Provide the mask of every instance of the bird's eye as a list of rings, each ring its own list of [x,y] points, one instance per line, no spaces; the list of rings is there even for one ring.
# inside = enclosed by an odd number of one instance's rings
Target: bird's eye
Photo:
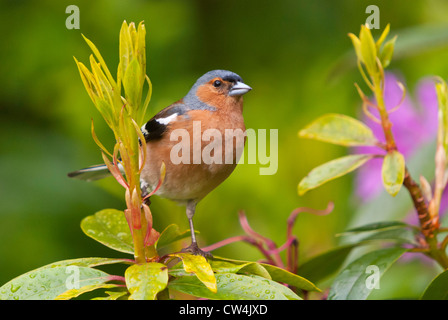
[[[222,82],[220,80],[216,80],[213,82],[213,86],[216,87],[217,87],[221,86]]]

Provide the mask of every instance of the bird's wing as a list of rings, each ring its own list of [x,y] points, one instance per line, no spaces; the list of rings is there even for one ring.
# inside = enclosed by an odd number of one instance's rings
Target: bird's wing
[[[141,129],[144,135],[147,142],[155,140],[162,138],[168,127],[170,122],[174,121],[176,117],[185,114],[188,110],[185,104],[181,100],[165,108],[159,112],[144,125],[143,125]]]
[[[189,109],[183,103],[183,99],[163,109],[147,122],[141,129],[147,142],[159,139],[164,135],[170,122],[174,120],[177,117],[186,113]],[[88,181],[92,181],[104,178],[111,175],[106,165],[96,165],[90,167],[71,172],[68,175],[69,177]],[[120,170],[122,170],[121,164],[119,164]]]

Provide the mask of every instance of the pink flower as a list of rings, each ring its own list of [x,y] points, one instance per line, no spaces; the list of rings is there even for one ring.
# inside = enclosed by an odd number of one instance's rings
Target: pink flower
[[[412,101],[408,93],[397,110],[389,114],[389,118],[393,125],[392,129],[398,149],[408,160],[424,144],[429,142],[435,139],[437,134],[437,113],[438,107],[434,81],[430,79],[424,79],[419,82],[416,91],[416,102]],[[376,158],[371,160],[358,170],[356,178],[356,194],[360,197],[362,201],[367,201],[372,199],[380,193],[383,188],[381,177],[382,158]],[[385,80],[384,97],[386,108],[390,110],[399,105],[403,95],[402,90],[398,84],[398,77],[391,73],[386,73]],[[370,127],[379,141],[385,142],[382,126],[363,114],[362,121]],[[374,147],[358,147],[353,149],[355,153],[385,153],[381,149]],[[370,112],[379,118],[378,113],[370,107]],[[428,155],[428,159],[433,159],[434,155]]]

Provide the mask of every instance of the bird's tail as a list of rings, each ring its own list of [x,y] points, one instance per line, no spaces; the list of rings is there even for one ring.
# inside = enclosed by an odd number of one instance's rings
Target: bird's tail
[[[93,181],[105,178],[111,175],[111,174],[106,165],[102,164],[104,165],[96,165],[78,170],[73,172],[68,173],[68,177],[87,181]]]

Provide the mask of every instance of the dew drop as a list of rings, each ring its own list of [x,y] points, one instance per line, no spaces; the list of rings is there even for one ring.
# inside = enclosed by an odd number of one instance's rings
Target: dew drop
[[[20,289],[21,285],[15,286],[12,284],[11,287],[11,292],[14,293],[16,292]]]

